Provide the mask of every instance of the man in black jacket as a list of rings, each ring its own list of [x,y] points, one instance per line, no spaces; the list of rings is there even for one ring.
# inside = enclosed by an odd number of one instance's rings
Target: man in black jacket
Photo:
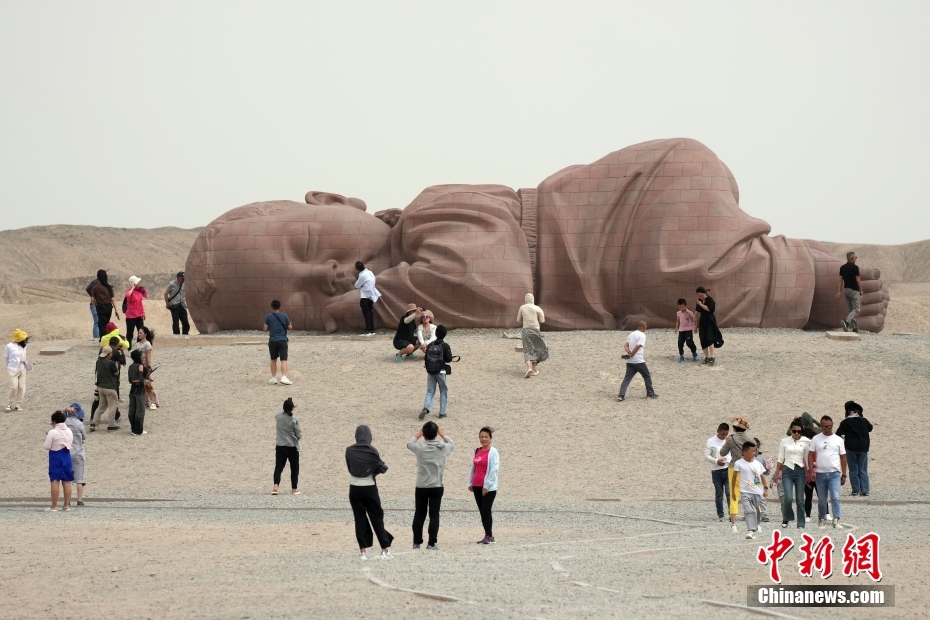
[[[451,370],[448,364],[452,361],[451,347],[443,341],[447,331],[444,325],[437,325],[436,330],[437,339],[428,345],[426,349],[425,364],[427,372],[427,391],[425,396],[423,408],[418,417],[421,421],[429,414],[432,406],[435,390],[438,384],[440,392],[440,407],[439,418],[446,417],[448,394],[446,379]]]
[[[869,496],[870,490],[868,472],[868,453],[870,445],[869,433],[873,430],[873,426],[863,415],[863,407],[853,401],[847,401],[845,405],[846,418],[839,425],[836,434],[844,439],[847,461],[849,468],[852,496]]]

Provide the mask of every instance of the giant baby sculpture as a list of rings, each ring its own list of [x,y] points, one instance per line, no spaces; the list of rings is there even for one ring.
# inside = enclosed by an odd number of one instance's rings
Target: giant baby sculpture
[[[363,328],[353,265],[359,259],[376,274],[382,297],[374,306],[380,325],[394,328],[410,302],[430,309],[446,327],[513,327],[525,294],[532,291],[547,314],[546,329],[616,329],[645,318],[651,326],[673,326],[677,298],[692,298],[696,285],[712,288],[721,326],[837,328],[846,312],[843,302],[835,299],[840,262],[815,242],[769,236],[769,225],[741,211],[737,183],[727,167],[704,145],[688,138],[647,142],[617,151],[589,165],[568,167],[543,181],[537,188],[516,191],[501,185],[449,185],[426,188],[408,207],[368,214],[362,200],[321,192],[309,192],[304,203],[281,201],[255,203],[228,211],[204,228],[191,249],[186,266],[189,310],[200,332],[257,328],[272,298],[280,299],[296,329],[332,331]],[[863,289],[860,329],[881,331],[890,298],[877,269],[861,268]]]

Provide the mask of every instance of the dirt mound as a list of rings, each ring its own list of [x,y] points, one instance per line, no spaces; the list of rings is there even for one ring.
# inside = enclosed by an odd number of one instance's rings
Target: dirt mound
[[[157,295],[178,270],[183,269],[189,251],[200,229],[189,230],[171,227],[152,229],[129,229],[57,225],[0,231],[0,303],[27,304],[80,301],[85,299],[84,288],[99,268],[106,269],[116,290],[121,292],[129,275],[140,276],[152,295]]]
[[[844,260],[848,251],[856,251],[859,265],[878,267],[881,271],[884,282],[930,282],[930,239],[909,244],[893,245],[845,244],[826,242],[821,242],[835,256]]]

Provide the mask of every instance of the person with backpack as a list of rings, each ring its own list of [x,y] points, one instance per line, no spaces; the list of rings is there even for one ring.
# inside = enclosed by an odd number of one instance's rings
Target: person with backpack
[[[172,318],[172,330],[174,335],[188,335],[190,328],[187,310],[186,293],[184,285],[185,279],[185,271],[179,271],[176,275],[176,279],[170,282],[167,286],[164,292],[164,298],[166,306],[170,313]]]
[[[266,316],[263,330],[270,333],[268,346],[270,355],[270,364],[271,378],[269,383],[273,385],[278,384],[277,373],[277,359],[281,360],[281,376],[280,383],[284,385],[291,385],[292,381],[287,378],[288,344],[287,330],[294,329],[288,315],[280,311],[281,303],[276,299],[271,302],[272,312]]]
[[[444,325],[438,325],[435,330],[437,338],[426,347],[425,366],[427,373],[427,389],[422,410],[417,418],[422,420],[429,414],[433,404],[434,394],[438,384],[440,392],[440,407],[439,418],[445,418],[446,414],[448,398],[447,376],[452,371],[448,364],[453,360],[451,349],[444,341],[447,331]]]

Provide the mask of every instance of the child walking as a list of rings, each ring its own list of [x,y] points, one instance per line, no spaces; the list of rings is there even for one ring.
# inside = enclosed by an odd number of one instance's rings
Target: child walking
[[[675,330],[678,334],[678,339],[679,363],[685,362],[684,351],[684,346],[686,343],[692,354],[692,361],[697,361],[698,357],[696,351],[696,346],[693,339],[695,327],[695,313],[687,308],[687,303],[685,299],[678,299],[677,303],[678,307]]]
[[[747,527],[746,539],[753,539],[755,533],[759,528],[759,517],[762,499],[768,494],[768,484],[764,472],[764,467],[755,459],[756,447],[755,442],[750,441],[743,443],[742,450],[743,457],[734,464],[734,470],[739,473],[739,480],[742,506]]]

